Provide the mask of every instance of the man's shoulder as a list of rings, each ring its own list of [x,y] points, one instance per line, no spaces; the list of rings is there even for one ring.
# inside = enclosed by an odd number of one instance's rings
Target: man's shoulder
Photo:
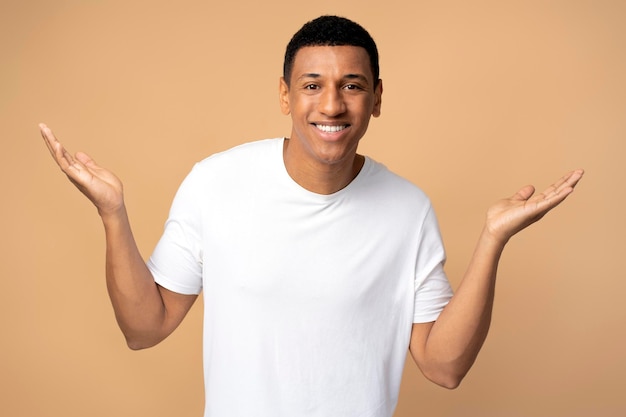
[[[244,175],[248,172],[252,172],[265,169],[269,166],[274,165],[276,157],[279,152],[281,139],[265,139],[243,143],[222,151],[214,153],[195,163],[190,173],[191,176],[202,177],[209,176],[214,179],[218,179],[223,175],[231,176],[236,175]]]
[[[375,184],[392,196],[401,196],[405,198],[415,198],[428,200],[428,197],[422,189],[409,179],[397,173],[390,169],[384,164],[376,161],[368,157],[369,172],[367,176],[370,184]]]
[[[234,162],[234,160],[244,160],[248,158],[259,161],[264,159],[271,158],[276,154],[277,150],[281,145],[283,140],[282,138],[274,138],[270,139],[264,139],[242,143],[226,150],[215,153],[201,160],[197,165],[208,165],[224,163],[228,164]]]
[[[258,176],[274,175],[281,157],[282,139],[277,138],[273,139],[265,139],[243,143],[226,150],[215,153],[195,163],[191,170],[185,178],[185,182],[191,186],[198,187],[204,189],[216,187],[232,187],[247,183],[254,182]]]

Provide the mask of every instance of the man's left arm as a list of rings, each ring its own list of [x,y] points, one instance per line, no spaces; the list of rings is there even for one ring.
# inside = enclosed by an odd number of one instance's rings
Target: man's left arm
[[[496,276],[499,259],[508,240],[517,233],[540,219],[549,211],[558,205],[571,193],[583,174],[583,170],[576,170],[567,174],[540,194],[534,195],[535,190],[533,186],[524,187],[511,197],[499,201],[490,208],[487,213],[486,222],[469,265],[463,278],[453,297],[435,322],[427,323],[417,323],[413,325],[410,344],[411,355],[425,376],[432,381],[447,388],[456,388],[472,366],[487,335],[491,320],[495,289]]]

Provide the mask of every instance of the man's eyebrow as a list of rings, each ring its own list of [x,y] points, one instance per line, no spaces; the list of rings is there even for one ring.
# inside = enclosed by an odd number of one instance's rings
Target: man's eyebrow
[[[349,73],[351,74],[347,74],[342,78],[350,80],[358,80],[369,84],[367,77],[364,75],[356,73],[357,74]]]
[[[358,80],[362,82],[370,84],[369,83],[367,78],[365,75],[356,73],[347,73],[349,74],[345,74],[342,78],[346,80]],[[298,77],[299,81],[301,79],[311,78],[316,79],[321,78],[321,74],[317,73],[305,73]]]
[[[314,78],[314,79],[322,77],[321,76],[321,74],[317,73],[304,73],[298,77],[298,81],[300,79],[310,78]]]

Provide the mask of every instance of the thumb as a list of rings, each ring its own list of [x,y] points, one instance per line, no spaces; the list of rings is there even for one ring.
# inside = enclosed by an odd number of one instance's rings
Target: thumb
[[[88,155],[86,153],[82,152],[77,152],[75,156],[76,159],[82,164],[87,167],[97,166],[96,162]]]
[[[512,198],[515,200],[524,201],[528,200],[534,193],[535,191],[535,187],[531,185],[529,185],[522,187]]]

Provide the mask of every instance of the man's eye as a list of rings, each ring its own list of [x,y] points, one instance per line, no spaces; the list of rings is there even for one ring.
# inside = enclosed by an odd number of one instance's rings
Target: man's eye
[[[350,90],[356,90],[361,88],[358,85],[354,84],[348,84],[343,88]]]
[[[305,85],[305,89],[310,90],[314,90],[318,88],[319,87],[315,84],[307,84],[309,85]]]

